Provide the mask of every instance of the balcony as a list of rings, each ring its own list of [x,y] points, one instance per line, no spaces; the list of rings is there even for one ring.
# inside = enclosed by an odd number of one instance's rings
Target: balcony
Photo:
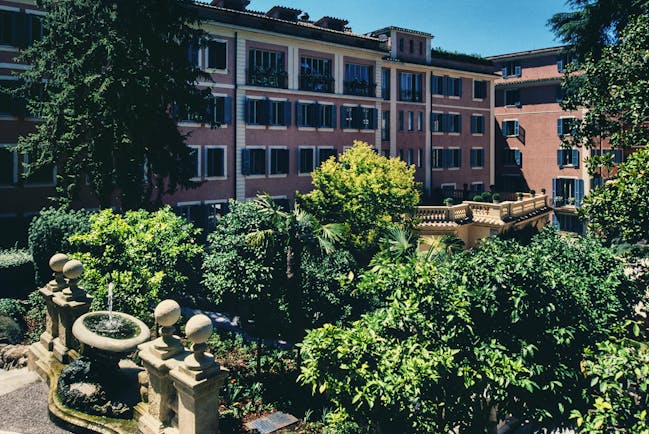
[[[276,88],[280,88],[287,89],[287,71],[282,71],[268,70],[261,68],[248,69],[248,74],[247,85]]]
[[[416,208],[414,216],[418,221],[418,230],[422,235],[437,236],[447,234],[452,234],[464,240],[466,247],[472,247],[480,239],[496,233],[502,233],[512,228],[519,228],[528,224],[540,227],[548,223],[552,208],[547,205],[548,197],[544,195],[532,196],[528,194],[519,201],[506,201],[498,203],[491,203],[467,201],[451,206],[420,206]]]
[[[334,93],[334,85],[335,79],[330,75],[321,75],[303,74],[299,76],[300,86],[300,90],[317,92],[328,93]]]
[[[361,96],[370,97],[375,97],[376,83],[368,82],[364,80],[353,80],[349,81],[343,81],[344,91],[343,89],[344,94],[349,95]]]

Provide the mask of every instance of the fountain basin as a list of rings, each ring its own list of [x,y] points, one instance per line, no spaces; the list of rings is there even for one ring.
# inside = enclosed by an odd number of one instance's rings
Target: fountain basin
[[[121,312],[95,311],[84,314],[73,323],[72,332],[79,342],[86,346],[101,350],[108,352],[119,353],[128,353],[134,351],[138,345],[150,339],[150,332],[148,327],[140,320],[130,315]],[[106,321],[111,315],[115,324],[105,327]]]

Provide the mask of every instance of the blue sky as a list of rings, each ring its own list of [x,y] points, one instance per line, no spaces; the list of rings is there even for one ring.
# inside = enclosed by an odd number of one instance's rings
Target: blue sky
[[[546,25],[547,20],[555,13],[568,10],[564,0],[370,0],[251,0],[248,10],[265,11],[276,5],[286,6],[306,11],[312,20],[316,20],[325,15],[347,19],[354,32],[365,33],[390,25],[422,31],[433,34],[433,47],[470,54],[478,54],[484,56],[501,54],[560,45]]]

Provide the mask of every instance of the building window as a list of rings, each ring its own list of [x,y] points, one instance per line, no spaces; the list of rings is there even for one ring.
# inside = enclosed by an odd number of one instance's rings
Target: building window
[[[414,149],[410,148],[408,150],[408,156],[407,163],[409,166],[414,164]]]
[[[291,102],[285,101],[278,101],[272,100],[268,103],[270,104],[269,119],[269,125],[280,126],[285,126],[290,125]]]
[[[448,116],[448,132],[453,133],[461,133],[461,114],[452,114],[450,113],[446,116]]]
[[[403,52],[404,50],[404,40],[405,39],[401,38],[399,40],[399,51]]]
[[[503,136],[508,137],[518,137],[520,132],[518,120],[504,120],[502,123],[502,132]]]
[[[423,132],[423,112],[418,112],[417,121],[417,130],[421,132],[422,130]]]
[[[212,114],[211,119],[214,124],[218,125],[231,124],[232,122],[232,97],[217,96],[212,97]]]
[[[437,95],[444,95],[445,93],[445,85],[446,81],[444,76],[431,75],[431,84],[432,94]]]
[[[382,113],[381,130],[381,137],[383,141],[387,141],[390,140],[390,111],[383,111]]]
[[[411,38],[409,41],[409,53],[412,54],[414,53],[414,42]]]
[[[423,166],[424,157],[424,153],[422,148],[420,148],[418,149],[417,162],[417,166],[418,168],[422,168]]]
[[[268,125],[270,105],[268,99],[246,99],[246,123],[252,125]]]
[[[0,145],[0,186],[9,186],[14,185],[17,181],[17,154],[15,151],[11,151],[7,145]]]
[[[575,167],[575,168],[579,167],[579,151],[576,149],[558,149],[557,152],[557,162],[558,166],[563,167],[568,166]]]
[[[474,194],[479,194],[484,192],[484,183],[480,182],[473,182],[475,183],[471,183],[470,191]]]
[[[359,114],[360,112],[360,129],[376,129],[377,125],[377,110],[374,108],[360,107]]]
[[[423,41],[419,41],[419,54],[420,56],[424,54],[423,53],[424,49],[423,44],[424,46]]]
[[[373,97],[375,96],[375,85],[373,75],[373,68],[367,65],[349,64],[345,64],[344,94],[353,95]]]
[[[482,148],[472,148],[470,151],[470,159],[471,167],[474,168],[479,168],[484,167],[484,149]]]
[[[198,44],[191,43],[188,45],[187,54],[188,62],[196,68],[200,68],[201,64],[200,59],[200,48]]]
[[[474,80],[473,82],[474,86],[473,93],[473,98],[476,99],[485,99],[487,96],[487,81],[478,80]]]
[[[389,69],[382,69],[382,79],[381,83],[382,89],[381,88],[382,94],[382,96],[384,100],[389,100],[390,98],[390,79],[391,73]]]
[[[283,52],[270,51],[257,49],[250,49],[248,56],[248,85],[279,88],[287,88],[287,74],[285,71],[285,56]]]
[[[400,101],[422,102],[422,85],[422,74],[417,74],[402,72],[400,75]]]
[[[354,112],[356,109],[356,107],[348,106],[343,106],[341,110],[341,121],[343,129],[351,129],[355,128],[354,116]]]
[[[398,154],[398,156],[401,161],[405,161],[404,152],[404,150],[403,149],[399,149]]]
[[[457,148],[453,148],[451,149],[447,149],[446,152],[445,162],[447,168],[461,168],[461,149]]]
[[[444,150],[443,148],[439,148],[433,147],[431,150],[431,168],[443,168],[444,166]]]
[[[314,128],[318,126],[319,118],[319,107],[317,103],[300,103],[296,103],[297,122],[297,126],[302,127],[312,127]]]
[[[269,171],[270,175],[284,175],[288,174],[289,170],[289,153],[288,149],[282,148],[270,148],[269,163]]]
[[[560,136],[572,135],[577,129],[579,125],[579,120],[574,117],[568,117],[564,118],[557,119],[557,134]]]
[[[208,69],[214,69],[223,70],[227,68],[227,46],[226,42],[222,41],[209,40],[206,44],[207,54],[206,64]]]
[[[200,179],[201,175],[201,146],[189,145],[190,150],[189,151],[192,162],[193,169],[191,179],[195,180]]]
[[[298,174],[308,174],[314,171],[315,165],[315,149],[312,147],[300,147],[298,151],[299,158],[298,165]]]
[[[574,56],[572,54],[568,53],[563,53],[565,54],[560,55],[557,60],[557,68],[558,72],[563,73],[569,65],[574,64],[576,64],[576,60]]]
[[[0,10],[0,45],[9,45],[24,48],[31,45],[42,38],[43,31],[42,28],[42,20],[40,16],[19,12]]]
[[[408,131],[413,131],[414,129],[414,112],[410,111],[408,113]]]
[[[520,150],[516,149],[505,149],[503,153],[503,164],[509,166],[513,166],[522,167],[522,154]]]
[[[242,175],[266,175],[266,149],[262,148],[247,148],[242,150]]]
[[[318,149],[317,162],[318,166],[320,165],[332,157],[336,158],[337,152],[333,147],[319,147]]]
[[[514,89],[516,90],[505,90],[504,93],[504,105],[507,106],[513,106],[520,107],[521,105],[520,94],[520,90],[518,89]]]
[[[443,126],[444,127],[443,123],[444,117],[443,113],[433,112],[431,114],[431,131],[434,132],[443,132],[444,130]]]
[[[0,80],[0,116],[17,116],[25,114],[25,104],[18,98],[4,92],[14,90],[18,85],[18,80]]]
[[[208,146],[204,148],[204,176],[208,178],[214,177],[225,178],[225,147],[218,147]]]
[[[552,178],[553,200],[554,206],[560,207],[566,205],[580,207],[584,196],[584,182],[582,179],[570,178]]]
[[[520,64],[516,62],[507,62],[502,68],[502,78],[506,78],[514,76],[516,77],[520,77],[522,73],[522,69]]]
[[[553,216],[553,225],[561,231],[568,232],[573,232],[579,234],[584,234],[584,224],[577,215],[570,213],[572,214],[554,213]]]
[[[329,59],[306,57],[301,57],[300,84],[300,90],[319,92],[325,92],[330,93],[334,91],[334,80],[331,74],[331,60]]]
[[[336,128],[336,106],[332,104],[318,104],[319,112],[319,119],[318,128]]]
[[[404,129],[404,111],[399,111],[398,116],[398,129],[399,131],[403,131]]]
[[[471,130],[472,134],[484,134],[485,130],[485,119],[483,115],[472,115],[471,118]]]
[[[461,97],[462,93],[462,82],[461,78],[457,78],[449,77],[448,80],[448,95],[450,96]]]

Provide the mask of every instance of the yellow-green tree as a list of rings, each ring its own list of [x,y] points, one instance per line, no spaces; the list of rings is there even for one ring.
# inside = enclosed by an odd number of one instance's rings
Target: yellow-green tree
[[[369,259],[376,250],[381,236],[394,224],[410,225],[412,221],[412,212],[420,197],[417,185],[414,179],[415,167],[408,167],[406,163],[396,158],[385,158],[374,151],[367,143],[355,141],[353,146],[337,159],[331,158],[312,173],[314,190],[304,195],[298,195],[297,200],[302,208],[324,223],[341,223],[347,226],[349,247],[359,259],[365,258]]]

